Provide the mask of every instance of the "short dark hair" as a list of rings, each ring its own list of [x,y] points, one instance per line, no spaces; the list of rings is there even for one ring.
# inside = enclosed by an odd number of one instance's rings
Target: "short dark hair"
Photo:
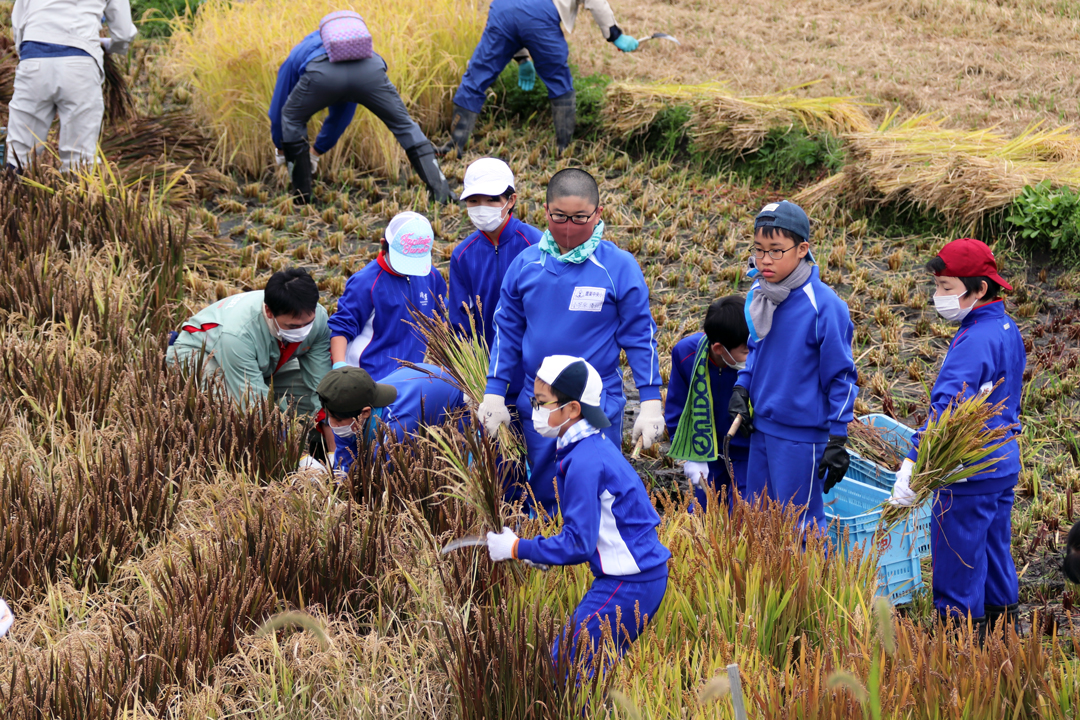
[[[703,329],[710,344],[719,343],[729,350],[736,348],[747,343],[749,336],[749,331],[744,312],[745,297],[741,295],[729,295],[715,301],[708,307],[703,325]]]
[[[1073,525],[1068,534],[1066,543],[1065,554],[1063,559],[1062,570],[1066,577],[1071,583],[1080,584],[1080,520]]]
[[[264,291],[264,302],[274,316],[289,315],[298,315],[316,310],[319,298],[319,290],[314,280],[306,270],[299,268],[289,268],[273,274],[266,284]]]
[[[550,204],[556,200],[566,197],[579,197],[596,206],[599,206],[599,190],[596,180],[586,171],[576,168],[566,168],[554,174],[549,181],[546,192],[546,202]]]
[[[573,401],[581,402],[579,400],[559,390],[553,386],[541,380],[541,382],[548,387],[555,398],[557,403],[561,406]]]
[[[777,234],[796,243],[797,245],[808,240],[787,229],[773,226],[762,226],[755,231],[755,236],[759,233],[767,239],[773,239]]]
[[[979,291],[985,281],[987,289],[981,300],[985,302],[995,300],[1000,293],[1001,285],[994,280],[986,276],[976,276],[972,277],[962,277],[958,278],[965,287],[965,295]],[[947,268],[944,260],[937,255],[926,263],[925,269],[934,274],[939,275],[946,272]]]

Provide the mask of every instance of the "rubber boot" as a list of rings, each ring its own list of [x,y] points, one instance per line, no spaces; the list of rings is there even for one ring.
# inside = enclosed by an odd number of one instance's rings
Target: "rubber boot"
[[[557,150],[560,155],[565,151],[572,141],[576,123],[576,93],[572,91],[552,99],[551,103],[556,140]]]
[[[456,196],[450,191],[448,183],[438,164],[435,151],[430,142],[426,142],[405,151],[413,168],[427,187],[432,200],[439,203],[444,204],[456,201]]]
[[[309,146],[306,140],[283,144],[283,151],[291,176],[292,187],[295,199],[304,204],[310,203],[312,192],[312,176]]]
[[[452,150],[456,149],[459,157],[464,155],[465,150],[478,118],[479,114],[466,109],[455,104],[451,125],[451,141],[437,150],[438,155],[446,155]]]
[[[1005,623],[1011,626],[1016,633],[1019,634],[1019,621],[1018,604],[1014,603],[1006,606],[990,605],[984,605],[985,615],[989,630],[993,632],[1000,623]],[[1001,630],[1004,634],[1004,625]]]

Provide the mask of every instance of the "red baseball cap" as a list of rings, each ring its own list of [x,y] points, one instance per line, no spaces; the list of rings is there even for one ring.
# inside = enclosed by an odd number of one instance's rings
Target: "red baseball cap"
[[[1012,291],[1013,287],[998,274],[995,257],[989,247],[984,243],[978,240],[970,238],[962,238],[947,243],[937,255],[945,264],[945,270],[935,274],[941,276],[949,276],[962,278],[969,277],[987,277],[993,280],[1007,290]]]

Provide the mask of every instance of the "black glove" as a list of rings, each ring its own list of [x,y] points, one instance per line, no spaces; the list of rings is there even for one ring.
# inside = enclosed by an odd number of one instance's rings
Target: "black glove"
[[[831,435],[824,451],[818,474],[819,479],[825,478],[824,487],[824,492],[829,493],[834,486],[845,476],[851,459],[845,447],[847,437]]]
[[[738,432],[744,437],[748,437],[754,430],[751,418],[751,414],[748,390],[741,386],[734,386],[729,403],[728,412],[733,422],[737,416],[742,418]]]

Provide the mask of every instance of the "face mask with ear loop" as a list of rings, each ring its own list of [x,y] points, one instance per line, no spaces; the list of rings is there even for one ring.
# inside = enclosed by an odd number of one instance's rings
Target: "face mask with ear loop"
[[[739,362],[735,361],[733,357],[725,346],[721,346],[724,352],[721,358],[728,367],[735,370],[744,370],[746,366],[746,361]]]
[[[294,329],[283,329],[274,317],[274,324],[277,328],[277,335],[279,339],[287,343],[296,343],[304,341],[310,333],[314,325],[314,321],[302,327]]]
[[[502,225],[506,217],[502,214],[505,209],[508,214],[509,200],[501,207],[480,206],[470,207],[466,209],[470,220],[477,229],[484,232],[492,232],[498,229]]]
[[[543,407],[535,408],[532,414],[532,420],[534,429],[537,433],[546,438],[558,438],[561,428],[570,420],[568,419],[557,426],[548,425],[551,413],[566,406],[562,405],[554,409]]]
[[[936,310],[944,319],[954,322],[961,322],[970,312],[974,305],[965,308],[960,305],[960,298],[967,294],[966,292],[960,294],[940,296],[938,295],[933,296],[934,305]]]

